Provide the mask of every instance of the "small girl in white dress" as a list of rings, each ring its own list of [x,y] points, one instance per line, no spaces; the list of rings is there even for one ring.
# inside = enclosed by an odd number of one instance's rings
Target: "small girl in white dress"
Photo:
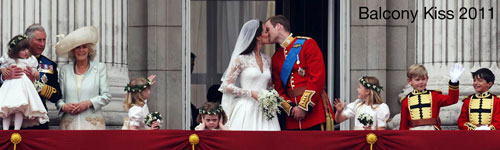
[[[150,96],[150,87],[155,84],[154,80],[156,76],[151,74],[147,79],[143,78],[138,78],[132,79],[129,83],[125,88],[126,94],[124,103],[124,107],[128,112],[128,118],[124,122],[122,129],[137,130],[143,130],[148,129],[155,130],[159,129],[159,122],[154,121],[150,127],[146,126],[144,118],[149,114],[149,110],[147,104],[147,100]]]
[[[0,117],[3,118],[2,124],[4,130],[8,130],[12,121],[11,117],[14,117],[14,129],[18,131],[21,127],[30,127],[45,123],[49,121],[46,110],[38,94],[37,90],[31,80],[24,74],[18,79],[5,80],[0,90]],[[37,59],[29,53],[29,42],[25,35],[18,35],[9,41],[8,46],[9,48],[8,53],[8,57],[4,55],[0,60],[2,72],[2,75],[6,76],[10,73],[5,69],[11,65],[15,65],[20,68],[25,69],[31,69],[32,74],[36,80],[39,75],[38,71],[36,69],[38,65]]]
[[[195,130],[228,130],[228,128],[224,125],[227,123],[228,119],[223,109],[219,104],[211,102],[206,102],[203,106],[199,108],[199,114],[197,118],[197,122],[201,124],[195,127]]]
[[[350,118],[356,118],[355,121],[354,130],[385,130],[386,125],[386,121],[389,119],[390,113],[388,106],[384,103],[380,95],[381,90],[382,91],[383,87],[379,85],[379,80],[374,77],[365,76],[365,77],[360,78],[359,86],[357,90],[358,94],[358,98],[354,102],[347,104],[349,105],[344,104],[338,99],[334,100],[334,105],[337,111],[335,114],[335,120],[340,123]],[[367,121],[364,125],[360,120],[364,120]],[[370,119],[361,119],[365,117]]]

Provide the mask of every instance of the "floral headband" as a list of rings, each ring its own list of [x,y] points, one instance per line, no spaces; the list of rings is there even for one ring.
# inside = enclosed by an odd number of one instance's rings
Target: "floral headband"
[[[222,106],[219,105],[217,108],[218,109],[207,110],[203,108],[204,107],[199,108],[199,113],[202,114],[214,115],[219,114],[223,111]]]
[[[131,93],[140,92],[150,86],[151,86],[152,82],[150,80],[146,79],[148,81],[143,85],[130,86],[130,84],[127,84],[127,85],[124,90],[125,91]]]
[[[380,93],[383,89],[383,87],[382,86],[378,86],[367,82],[364,78],[365,77],[362,77],[358,80],[360,80],[360,84],[361,84],[365,87],[372,90],[377,91],[375,92]]]
[[[11,50],[21,41],[28,38],[26,35],[22,35],[12,40],[9,44],[9,50]]]

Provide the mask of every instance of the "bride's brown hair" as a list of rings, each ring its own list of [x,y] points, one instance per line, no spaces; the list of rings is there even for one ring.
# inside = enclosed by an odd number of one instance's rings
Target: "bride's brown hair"
[[[240,55],[244,55],[252,53],[256,45],[257,41],[257,37],[261,36],[262,32],[262,21],[259,21],[259,25],[257,29],[253,39],[249,46],[241,53],[240,54]]]

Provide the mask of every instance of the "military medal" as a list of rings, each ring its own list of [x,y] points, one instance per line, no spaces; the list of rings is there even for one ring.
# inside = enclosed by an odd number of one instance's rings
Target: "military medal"
[[[39,64],[38,72],[39,71],[41,73],[45,73],[52,74],[54,73],[53,68],[53,66],[51,65],[43,64]]]
[[[47,83],[48,79],[48,78],[44,73],[40,80],[44,83]]]
[[[298,70],[299,75],[303,77],[305,76],[305,70],[303,68],[299,67]]]

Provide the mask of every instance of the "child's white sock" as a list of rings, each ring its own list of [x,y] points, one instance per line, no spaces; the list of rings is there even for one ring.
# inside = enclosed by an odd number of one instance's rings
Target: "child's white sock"
[[[14,130],[20,130],[23,120],[23,114],[20,112],[16,112],[15,115],[14,126]]]
[[[2,123],[3,127],[3,130],[9,130],[10,123],[11,121],[11,117],[9,116],[2,119],[2,121],[3,125]]]

